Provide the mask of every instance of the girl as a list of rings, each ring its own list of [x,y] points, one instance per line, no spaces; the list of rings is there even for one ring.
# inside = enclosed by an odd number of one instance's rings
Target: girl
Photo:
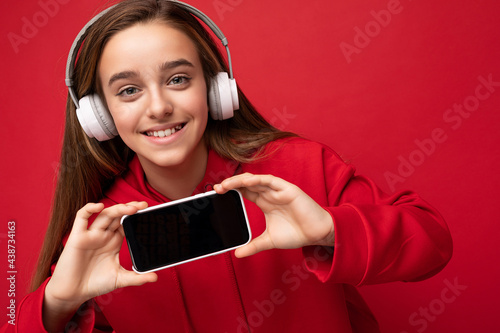
[[[77,97],[96,94],[109,112],[118,135],[110,140],[101,142],[87,136],[78,121],[74,102],[68,98],[62,159],[51,220],[33,284],[33,291],[18,306],[18,329],[23,332],[100,331],[133,332],[169,331],[178,332],[379,332],[378,325],[354,286],[395,281],[417,281],[438,273],[450,259],[452,244],[447,226],[438,213],[413,192],[385,195],[370,180],[358,175],[329,148],[274,128],[261,117],[242,92],[238,89],[239,108],[230,119],[219,121],[208,116],[214,107],[207,98],[215,77],[228,69],[216,45],[202,26],[181,4],[171,1],[124,0],[96,20],[87,31],[72,78]],[[233,253],[226,253],[156,272],[140,275],[131,271],[131,261],[120,224],[121,217],[147,207],[212,189],[220,193],[239,188],[245,198],[252,233],[259,236]]]

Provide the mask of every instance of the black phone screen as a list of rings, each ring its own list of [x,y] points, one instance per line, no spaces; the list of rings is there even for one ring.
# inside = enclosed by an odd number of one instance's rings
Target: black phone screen
[[[173,205],[138,213],[125,217],[123,221],[123,227],[135,268],[138,272],[143,272],[156,269],[239,246],[249,241],[250,235],[245,211],[239,193],[234,190],[221,195],[215,193]]]

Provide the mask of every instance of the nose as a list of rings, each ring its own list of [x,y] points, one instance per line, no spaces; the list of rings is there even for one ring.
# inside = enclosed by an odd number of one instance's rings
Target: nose
[[[148,116],[155,119],[161,119],[169,115],[173,112],[173,106],[166,95],[168,94],[160,88],[157,88],[150,90],[150,96],[149,103],[147,111]]]

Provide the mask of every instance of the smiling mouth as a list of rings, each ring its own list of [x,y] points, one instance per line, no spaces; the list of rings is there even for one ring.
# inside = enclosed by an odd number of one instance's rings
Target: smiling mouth
[[[149,137],[158,137],[162,138],[163,137],[167,137],[175,133],[183,128],[185,124],[181,124],[172,128],[164,129],[166,130],[152,131],[148,131],[143,134],[147,135]]]

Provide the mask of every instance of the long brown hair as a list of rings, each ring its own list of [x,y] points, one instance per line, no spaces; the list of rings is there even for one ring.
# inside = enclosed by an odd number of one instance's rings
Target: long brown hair
[[[68,94],[66,110],[66,120],[61,159],[51,216],[35,274],[32,281],[32,290],[37,289],[50,274],[51,267],[58,259],[63,249],[62,240],[70,231],[77,211],[87,203],[99,201],[116,176],[123,173],[134,154],[119,137],[102,142],[89,138],[84,132],[77,119],[75,107]],[[76,93],[79,97],[93,93],[99,93],[99,86],[97,76],[97,65],[107,41],[115,34],[135,24],[156,21],[161,21],[185,33],[194,43],[199,54],[207,84],[219,71],[227,71],[227,66],[216,44],[197,19],[172,1],[138,0],[125,0],[110,10],[88,29],[75,66],[73,80]],[[260,153],[265,144],[280,138],[291,136],[294,134],[280,131],[269,124],[255,109],[238,87],[240,108],[231,119],[220,121],[209,119],[204,135],[207,146],[226,158],[240,162],[248,162],[261,157]]]

